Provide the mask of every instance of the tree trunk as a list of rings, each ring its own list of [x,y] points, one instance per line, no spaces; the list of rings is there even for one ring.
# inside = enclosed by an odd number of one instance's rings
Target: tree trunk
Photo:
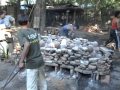
[[[46,12],[46,8],[45,4],[46,0],[37,0],[36,2],[36,6],[34,12],[34,23],[33,21],[34,25],[33,23],[33,28],[36,28],[38,31],[39,32],[42,34],[44,32],[45,24]]]

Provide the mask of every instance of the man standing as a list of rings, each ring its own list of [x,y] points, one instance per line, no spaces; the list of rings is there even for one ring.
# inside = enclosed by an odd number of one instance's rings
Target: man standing
[[[43,58],[41,53],[40,48],[38,36],[37,32],[33,29],[29,28],[28,17],[24,15],[20,15],[18,21],[18,22],[21,27],[21,28],[18,32],[18,39],[20,43],[21,47],[23,47],[22,54],[21,52],[21,57],[19,63],[19,68],[23,68],[25,66],[27,70],[27,85],[26,83],[27,90],[39,90],[38,87],[40,84],[40,90],[47,90],[47,83],[45,79],[44,64]]]
[[[120,43],[118,42],[120,42],[119,38],[119,34],[118,31],[120,28],[119,18],[120,16],[120,11],[116,11],[113,18],[112,17],[112,21],[111,28],[109,41],[108,39],[107,42],[106,41],[105,46],[109,43],[114,40],[116,45],[116,50],[119,50],[120,48]]]

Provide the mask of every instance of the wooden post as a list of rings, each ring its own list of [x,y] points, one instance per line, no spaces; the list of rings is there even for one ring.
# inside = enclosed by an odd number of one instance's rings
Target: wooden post
[[[73,24],[76,24],[76,10],[74,10],[73,19]]]
[[[71,11],[67,10],[66,13],[66,24],[68,24],[69,20],[69,12]]]
[[[46,0],[37,0],[36,2],[36,6],[34,11],[34,15],[33,28],[39,29],[38,30],[39,33],[40,31],[41,35],[44,31],[45,25],[46,11],[46,7],[45,4]]]

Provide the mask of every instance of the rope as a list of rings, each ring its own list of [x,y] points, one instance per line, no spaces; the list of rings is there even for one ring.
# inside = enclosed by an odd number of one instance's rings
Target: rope
[[[36,5],[37,4],[34,4],[29,14],[28,18],[30,21],[30,18],[34,9]],[[32,24],[32,22],[31,24],[33,17],[30,22],[30,27]]]
[[[29,19],[36,5],[35,3],[32,8],[32,9],[29,14]]]

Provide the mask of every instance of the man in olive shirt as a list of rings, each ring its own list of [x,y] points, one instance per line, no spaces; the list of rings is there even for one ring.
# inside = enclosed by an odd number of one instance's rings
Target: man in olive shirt
[[[19,29],[18,34],[18,39],[20,43],[21,47],[23,47],[22,53],[21,56],[19,63],[19,68],[23,68],[25,66],[27,70],[27,90],[39,90],[38,88],[39,84],[38,86],[38,81],[39,79],[40,86],[40,90],[47,90],[47,84],[45,78],[44,67],[44,63],[43,58],[41,54],[39,42],[38,35],[36,31],[34,29],[28,28],[28,20],[27,16],[23,15],[19,16],[19,18],[18,22],[21,26],[21,29]],[[25,61],[25,65],[24,63]]]

